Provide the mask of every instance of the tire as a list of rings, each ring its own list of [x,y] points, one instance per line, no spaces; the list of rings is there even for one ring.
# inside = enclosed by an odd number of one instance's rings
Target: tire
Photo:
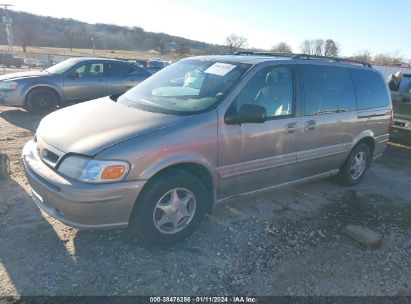
[[[144,244],[151,245],[168,245],[182,241],[194,232],[201,222],[207,209],[208,201],[208,197],[206,189],[203,184],[197,177],[186,171],[179,169],[172,169],[156,177],[147,184],[143,190],[134,207],[130,220],[130,229],[133,235],[136,235]],[[186,217],[182,214],[183,208],[186,212]],[[177,194],[177,198],[173,200],[173,194]],[[171,217],[166,216],[167,209]],[[184,198],[187,202],[185,206],[183,202]]]
[[[3,180],[8,179],[10,175],[10,162],[9,157],[5,154],[0,154],[0,179]]]
[[[371,163],[372,158],[372,154],[369,146],[365,143],[361,143],[354,147],[354,148],[345,162],[340,171],[340,175],[345,185],[352,186],[358,184],[364,177]]]
[[[35,89],[29,92],[26,102],[26,107],[29,112],[36,114],[43,114],[51,111],[55,109],[58,105],[58,99],[55,93],[49,89],[39,88],[40,89]]]

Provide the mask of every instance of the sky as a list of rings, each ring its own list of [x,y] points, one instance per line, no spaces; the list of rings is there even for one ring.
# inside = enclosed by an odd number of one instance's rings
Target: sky
[[[71,18],[91,23],[104,23],[128,26],[138,26],[147,31],[160,32],[215,44],[224,44],[227,36],[233,33],[246,37],[249,47],[268,49],[279,42],[284,41],[291,45],[294,52],[299,52],[299,45],[305,39],[323,38],[335,40],[340,46],[341,54],[347,56],[356,54],[361,50],[369,50],[374,55],[378,53],[389,53],[411,58],[411,0],[390,1],[386,0],[287,0],[190,0],[126,0],[106,1],[68,0],[64,1],[48,0],[8,0],[8,3],[15,5],[12,9],[46,16]]]

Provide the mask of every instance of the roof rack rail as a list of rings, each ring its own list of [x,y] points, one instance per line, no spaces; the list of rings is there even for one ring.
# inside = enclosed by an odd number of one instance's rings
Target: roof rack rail
[[[264,56],[285,57],[295,59],[312,60],[310,59],[328,60],[343,63],[351,63],[363,65],[364,67],[368,67],[372,68],[372,65],[366,62],[356,60],[352,59],[335,57],[318,55],[302,54],[287,53],[269,52],[261,52],[245,51],[242,51],[234,53],[234,55],[255,55]]]
[[[294,54],[292,58],[295,59],[304,59],[308,60],[313,59],[321,59],[344,63],[344,62],[349,63],[353,63],[363,65],[364,67],[368,67],[372,68],[372,65],[366,62],[356,60],[352,59],[335,57],[318,55],[302,54]]]
[[[270,56],[283,57],[292,58],[294,54],[290,53],[274,52],[262,52],[244,51],[238,51],[240,52],[235,52],[234,55],[255,55],[266,56]]]

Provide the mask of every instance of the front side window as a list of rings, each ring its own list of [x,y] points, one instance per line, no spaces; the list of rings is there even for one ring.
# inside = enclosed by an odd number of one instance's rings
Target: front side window
[[[291,67],[287,66],[276,66],[262,69],[247,83],[235,100],[235,105],[238,111],[243,104],[250,104],[259,105],[265,108],[268,117],[274,117],[291,115],[293,112],[293,75]]]
[[[351,111],[356,110],[356,102],[354,89],[350,75],[347,68],[331,66],[311,65],[303,65],[301,66],[305,98],[305,115],[315,115],[331,113]]]
[[[104,74],[104,64],[102,63],[90,63],[82,65],[75,69],[74,73],[78,75],[77,79],[78,78],[85,78],[102,77]]]
[[[247,64],[199,60],[183,60],[168,66],[139,84],[135,87],[128,91],[118,99],[118,103],[143,108],[151,107],[166,111],[178,113],[189,113],[204,110],[212,106],[224,95],[229,91],[234,84],[252,66]]]

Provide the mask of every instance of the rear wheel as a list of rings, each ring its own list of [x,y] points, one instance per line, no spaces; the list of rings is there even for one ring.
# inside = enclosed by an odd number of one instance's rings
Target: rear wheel
[[[10,173],[10,162],[9,157],[5,154],[0,154],[0,179],[5,179],[9,178]]]
[[[364,143],[360,143],[351,152],[349,156],[341,169],[340,174],[344,183],[350,186],[359,183],[363,178],[371,163],[371,151],[368,145]]]
[[[139,198],[133,211],[130,221],[130,225],[131,231],[137,235],[140,240],[147,244],[167,245],[181,241],[194,232],[201,222],[206,210],[208,196],[205,188],[201,181],[195,176],[183,170],[175,169],[160,175],[149,182],[144,189]]]
[[[33,113],[37,114],[41,114],[46,113],[55,109],[58,105],[58,97],[54,92],[49,89],[41,88],[30,91],[27,97],[26,106],[27,110]]]

